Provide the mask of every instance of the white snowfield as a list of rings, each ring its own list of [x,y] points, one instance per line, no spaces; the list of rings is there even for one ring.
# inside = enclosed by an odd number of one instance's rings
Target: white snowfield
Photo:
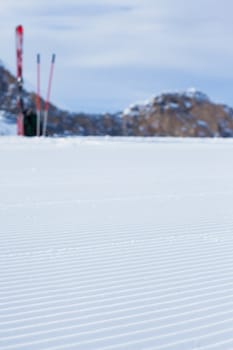
[[[1,137],[0,145],[0,350],[200,350],[233,350],[233,140],[214,139],[128,138],[70,138],[64,139]]]
[[[16,135],[17,135],[17,128],[16,123],[12,121],[6,117],[6,112],[0,110],[0,136],[11,135],[11,136]]]

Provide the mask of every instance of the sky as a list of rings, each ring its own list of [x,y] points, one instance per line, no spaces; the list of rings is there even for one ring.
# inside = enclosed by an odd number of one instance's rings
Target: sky
[[[7,0],[0,3],[1,28],[0,35],[0,58],[3,63],[12,73],[16,73],[15,42],[15,27],[20,23],[24,28],[24,54],[23,58],[25,87],[32,91],[36,91],[36,54],[41,53],[41,89],[43,98],[47,94],[49,70],[52,53],[57,54],[52,85],[51,101],[61,108],[75,112],[116,112],[124,109],[134,103],[150,99],[164,92],[183,91],[192,87],[206,93],[214,102],[227,104],[233,107],[233,2],[229,0],[197,0],[193,1],[181,0],[58,0],[54,1],[42,0]]]

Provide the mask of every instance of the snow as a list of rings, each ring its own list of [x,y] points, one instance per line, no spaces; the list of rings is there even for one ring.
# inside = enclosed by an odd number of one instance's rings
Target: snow
[[[141,112],[146,112],[150,113],[155,103],[159,105],[163,105],[165,110],[175,110],[179,107],[179,103],[175,101],[167,101],[166,98],[170,96],[171,97],[173,96],[179,99],[187,99],[183,101],[185,108],[190,109],[192,106],[192,102],[189,100],[192,99],[199,103],[210,102],[209,97],[205,94],[201,92],[194,88],[190,88],[184,91],[179,91],[175,93],[173,92],[165,92],[158,96],[154,97],[150,100],[143,101],[136,104],[131,105],[123,111],[123,116],[138,117]]]
[[[191,102],[186,100],[185,102],[184,100],[184,105],[186,109],[190,109],[192,107],[192,103]]]
[[[119,138],[40,138],[1,137],[0,142],[0,243],[1,247],[0,262],[0,350],[53,350],[57,349],[74,350],[153,350],[210,349],[221,350],[233,348],[233,253],[233,223],[232,218],[233,196],[233,139]]]
[[[208,128],[208,125],[206,121],[202,120],[197,120],[197,125],[204,128]]]
[[[179,104],[175,102],[170,102],[165,105],[165,110],[171,110],[169,109],[174,110],[175,110],[179,108]]]
[[[142,113],[146,112],[150,112],[152,108],[152,105],[153,99],[149,100],[147,98],[147,100],[136,102],[138,103],[132,104],[128,107],[123,110],[122,116],[126,115],[132,117],[138,117],[142,111]]]
[[[17,131],[16,127],[16,123],[14,121],[14,123],[6,117],[6,112],[0,110],[0,134],[1,136],[6,135],[16,135]]]
[[[200,102],[208,102],[210,101],[208,96],[205,94],[199,91],[195,88],[190,88],[188,89],[182,94],[189,98],[195,99],[196,100]]]

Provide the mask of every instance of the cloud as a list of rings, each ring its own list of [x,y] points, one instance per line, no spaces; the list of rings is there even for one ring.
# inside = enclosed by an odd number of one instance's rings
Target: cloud
[[[193,2],[182,0],[59,0],[49,3],[45,0],[8,0],[0,4],[1,24],[0,40],[1,44],[2,59],[15,69],[14,37],[14,26],[21,22],[25,29],[24,53],[25,79],[29,81],[34,81],[35,67],[35,56],[38,51],[42,54],[44,71],[48,72],[51,53],[57,52],[57,65],[59,69],[55,75],[61,82],[60,90],[64,87],[64,101],[67,95],[68,86],[73,78],[75,83],[87,86],[92,83],[91,73],[86,77],[87,81],[82,81],[86,72],[102,72],[103,82],[99,74],[95,73],[96,84],[105,84],[110,92],[108,76],[112,79],[112,84],[116,84],[110,71],[117,71],[122,80],[122,85],[126,86],[127,71],[136,76],[140,73],[142,80],[142,71],[146,72],[148,84],[151,88],[150,71],[152,78],[156,79],[154,72],[177,72],[177,87],[179,83],[178,71],[189,75],[191,80],[196,75],[205,77],[208,82],[210,78],[223,79],[228,77],[231,71],[233,56],[232,38],[233,34],[233,26],[232,19],[233,3],[228,0],[217,2],[210,0],[197,0]],[[147,94],[146,79],[143,88]],[[133,87],[130,87],[132,98],[134,95]],[[140,86],[136,91],[141,91]],[[103,89],[102,95],[106,94]],[[130,94],[128,89],[125,93]],[[157,78],[162,79],[161,75]]]
[[[130,11],[132,7],[128,6],[122,5],[96,4],[76,4],[78,3],[70,5],[68,7],[64,9],[64,5],[57,6],[53,7],[48,7],[40,10],[38,14],[41,16],[50,16],[54,17],[59,16],[63,16],[70,17],[75,16],[80,17],[78,16],[83,16],[87,17],[108,15],[113,13],[126,12]]]
[[[50,2],[43,0],[37,1],[25,0],[17,1],[13,0],[9,0],[8,2],[0,6],[0,11],[3,13],[17,12],[20,16],[24,14],[25,17],[29,15],[34,16],[50,17],[71,16],[96,16],[107,15],[113,13],[122,12],[126,12],[131,10],[131,6],[127,5],[123,2],[103,1],[81,1],[66,0],[68,1],[60,0],[56,0],[56,2]]]

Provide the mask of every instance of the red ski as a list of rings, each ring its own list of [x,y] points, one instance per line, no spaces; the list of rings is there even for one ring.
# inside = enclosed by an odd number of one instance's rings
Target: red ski
[[[23,29],[22,25],[20,25],[16,27],[16,53],[17,73],[17,86],[18,90],[17,105],[18,109],[17,124],[17,134],[20,135],[24,135],[23,120],[24,119],[23,114],[23,98],[22,93],[23,95],[23,77],[22,73],[23,69]]]

